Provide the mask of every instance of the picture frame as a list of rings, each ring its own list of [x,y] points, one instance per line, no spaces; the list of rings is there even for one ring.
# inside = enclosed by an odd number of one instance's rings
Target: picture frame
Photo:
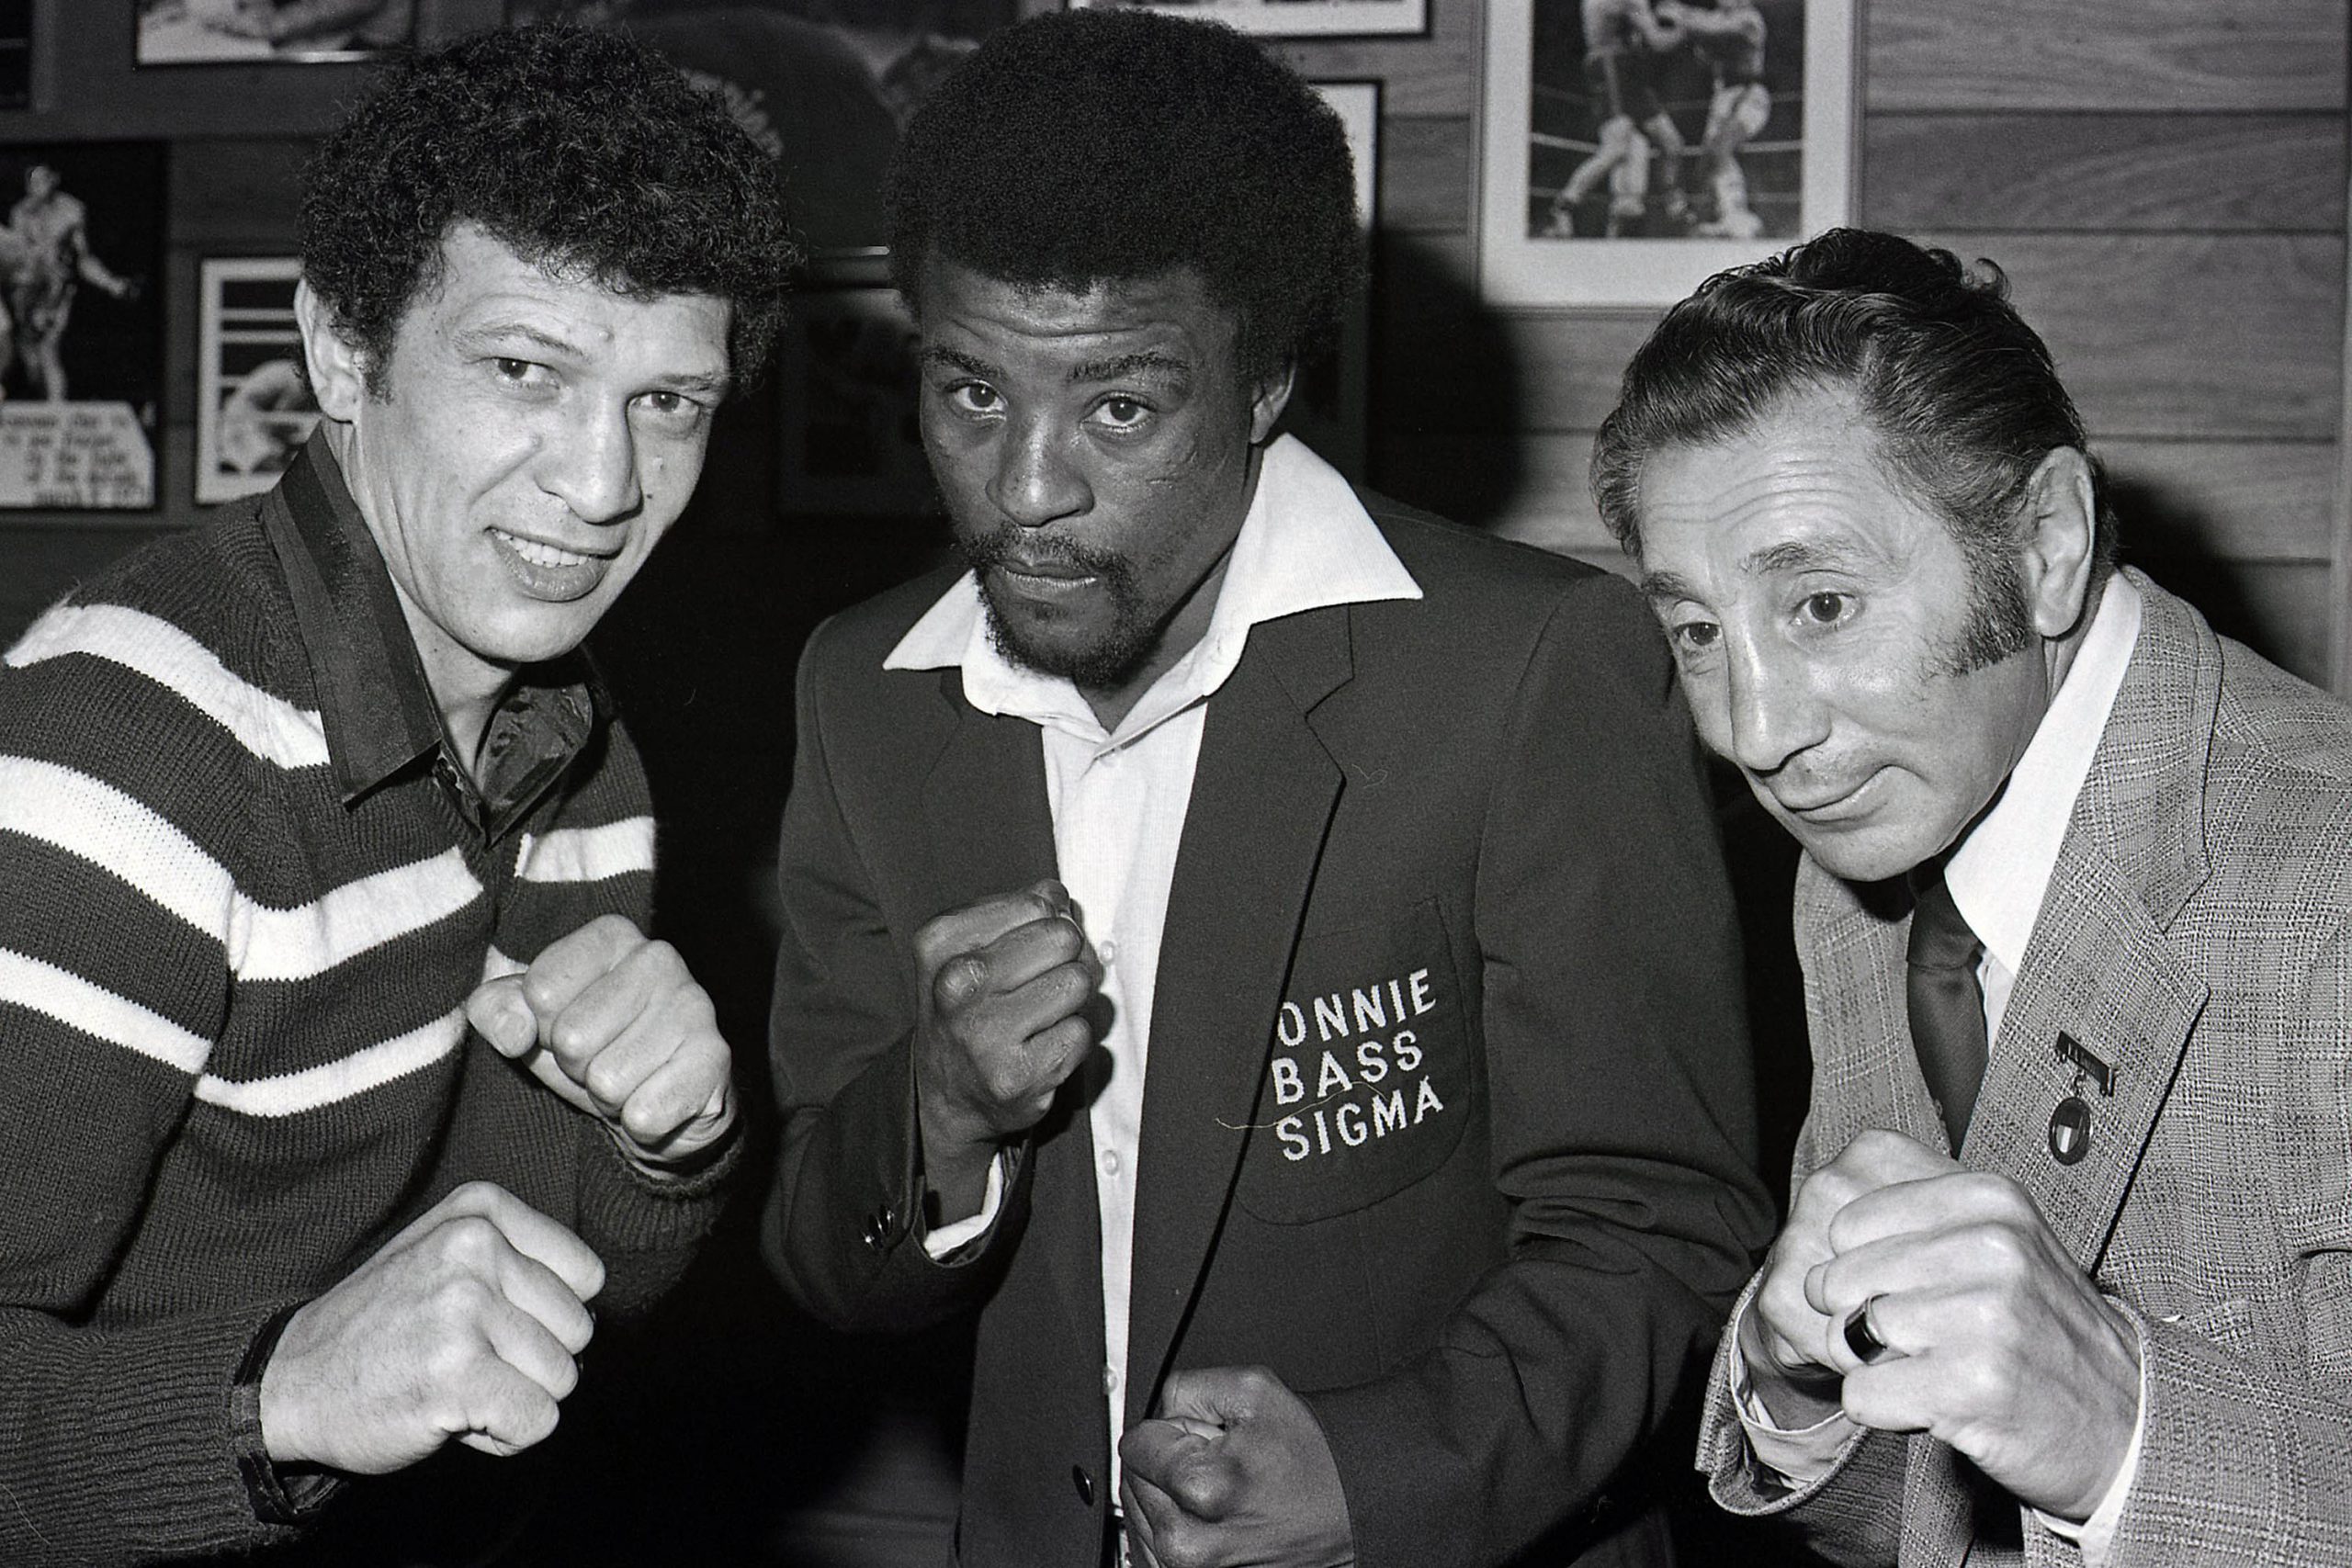
[[[1369,442],[1368,385],[1371,353],[1371,310],[1368,291],[1362,291],[1348,304],[1333,351],[1317,363],[1303,366],[1282,424],[1348,477],[1360,482],[1365,479]],[[1338,113],[1345,130],[1355,173],[1357,204],[1368,268],[1376,234],[1381,83],[1367,81],[1313,81],[1308,84]]]
[[[925,91],[993,31],[1038,10],[1058,8],[1059,0],[941,0],[930,27],[870,22],[857,6],[836,6],[826,20],[807,15],[813,7],[792,0],[663,0],[658,6],[622,0],[507,0],[506,19],[515,25],[553,18],[628,28],[677,62],[690,79],[717,92],[752,139],[785,164],[795,220],[815,276],[824,282],[881,283],[888,277],[883,197],[887,168],[904,122]]]
[[[421,42],[417,22],[420,0],[343,0],[332,12],[300,12],[300,30],[278,31],[270,0],[122,0],[134,7],[133,64],[141,68],[217,65],[313,64],[364,61]]]
[[[222,502],[266,491],[291,462],[322,417],[309,384],[292,302],[301,266],[296,256],[206,257],[199,260],[198,387],[194,496],[199,505]]]
[[[1222,22],[1248,34],[1289,39],[1425,35],[1428,30],[1428,0],[1069,0],[1074,8],[1129,6]]]
[[[1651,307],[1680,299],[1713,272],[1766,256],[1850,218],[1854,174],[1856,0],[1608,0],[1611,34],[1596,47],[1582,36],[1587,7],[1580,0],[1533,0],[1530,6],[1489,7],[1486,21],[1478,223],[1480,294],[1492,306],[1519,308]]]
[[[919,516],[936,509],[935,493],[919,428],[918,333],[895,289],[885,285],[856,284],[808,289],[797,294],[775,364],[779,428],[775,455],[777,511],[785,516]]]
[[[155,508],[164,343],[165,145],[146,141],[0,145],[0,205],[8,209],[0,233],[0,292],[6,293],[6,344],[0,365],[0,510],[140,512]]]
[[[36,27],[34,0],[0,0],[0,110],[12,111],[31,108],[33,102],[34,49]]]

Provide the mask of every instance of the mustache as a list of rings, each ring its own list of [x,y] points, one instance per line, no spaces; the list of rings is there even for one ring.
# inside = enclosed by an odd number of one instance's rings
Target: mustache
[[[967,566],[976,571],[1009,565],[1016,570],[1046,565],[1073,569],[1114,581],[1124,580],[1127,569],[1125,559],[1114,553],[1050,536],[1029,533],[1012,524],[982,533],[968,535],[959,530],[952,536],[953,547]]]

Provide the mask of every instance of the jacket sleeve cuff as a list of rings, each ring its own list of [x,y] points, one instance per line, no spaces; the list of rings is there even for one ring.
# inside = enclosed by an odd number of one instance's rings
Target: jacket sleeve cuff
[[[340,1487],[340,1478],[328,1472],[309,1467],[280,1467],[268,1453],[261,1419],[261,1388],[264,1373],[288,1324],[305,1303],[295,1301],[276,1311],[257,1330],[238,1367],[231,1391],[231,1429],[237,1467],[256,1520],[266,1525],[296,1526],[311,1517]]]

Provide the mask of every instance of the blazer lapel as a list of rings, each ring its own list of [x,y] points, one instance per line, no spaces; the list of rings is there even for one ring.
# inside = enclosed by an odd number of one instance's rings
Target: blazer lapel
[[[952,710],[948,733],[926,779],[922,796],[930,831],[939,913],[1057,874],[1057,863],[1044,771],[1041,734],[1034,722],[977,712],[962,698],[959,674],[942,671],[943,695]]]
[[[943,693],[953,711],[950,731],[923,784],[922,802],[931,837],[937,912],[944,912],[1058,874],[1039,728],[1030,721],[979,713],[964,701],[957,673],[942,672]],[[1071,1322],[1101,1343],[1100,1216],[1083,1119],[1083,1073],[1074,1073],[1032,1135],[1025,1157],[1032,1161],[1031,1222],[1022,1245],[1044,1251],[1057,1292]]]
[[[1343,774],[1310,726],[1306,714],[1350,675],[1346,610],[1323,610],[1256,626],[1241,664],[1211,700],[1167,913],[1154,1004],[1140,1144],[1129,1330],[1127,1413],[1130,1423],[1148,1413],[1227,1203],[1255,1107],[1279,1002]]]
[[[2079,1262],[2095,1273],[2209,990],[2163,935],[2207,874],[2202,828],[2205,765],[2219,694],[2220,650],[2174,600],[2133,574],[2143,596],[2142,634],[2071,821],[2001,1031],[1965,1149],[1966,1164],[2007,1174],[2025,1186]],[[2071,1095],[2089,1107],[2088,1148],[2070,1166],[2052,1152],[2050,1116]]]

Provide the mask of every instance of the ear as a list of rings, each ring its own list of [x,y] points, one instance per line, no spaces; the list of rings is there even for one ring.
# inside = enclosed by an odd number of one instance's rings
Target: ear
[[[2086,454],[2073,447],[2059,447],[2048,454],[2029,479],[2027,500],[2031,521],[2021,560],[2024,592],[2035,629],[2045,638],[2062,637],[2077,627],[2082,618],[2092,578],[2097,519],[2091,468]]]
[[[1260,382],[1254,392],[1251,404],[1250,445],[1261,445],[1269,439],[1293,392],[1296,368],[1295,361],[1286,361]]]
[[[351,423],[368,396],[366,373],[368,358],[363,350],[345,338],[335,326],[331,312],[304,279],[298,282],[294,299],[294,310],[302,343],[310,381],[320,408],[332,420]]]

